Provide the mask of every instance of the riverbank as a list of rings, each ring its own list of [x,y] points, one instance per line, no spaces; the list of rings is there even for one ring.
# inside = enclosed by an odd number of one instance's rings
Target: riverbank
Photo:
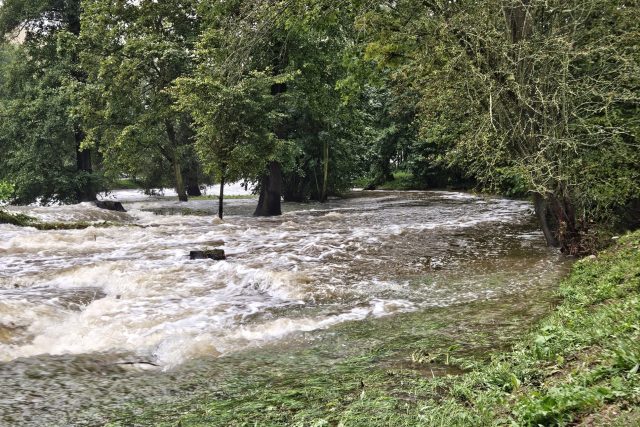
[[[640,231],[621,238],[613,248],[576,263],[570,275],[559,285],[560,304],[509,350],[488,356],[476,353],[469,354],[454,347],[431,352],[428,346],[407,343],[403,351],[411,352],[412,366],[392,368],[379,364],[372,370],[371,362],[384,356],[388,344],[382,343],[367,354],[346,360],[331,369],[293,379],[287,377],[262,383],[246,383],[227,388],[224,394],[215,394],[179,405],[156,407],[142,411],[133,407],[113,418],[112,425],[182,425],[314,425],[438,425],[457,426],[480,425],[638,425],[640,417]]]

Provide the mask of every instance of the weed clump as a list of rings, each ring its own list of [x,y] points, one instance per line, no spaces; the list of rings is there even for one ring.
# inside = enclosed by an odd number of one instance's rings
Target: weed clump
[[[14,214],[1,210],[0,211],[0,224],[9,224],[17,226],[29,226],[38,220],[34,218],[23,214]]]
[[[0,210],[0,224],[8,224],[23,227],[32,227],[42,231],[55,230],[76,230],[90,228],[88,227],[104,228],[116,225],[118,225],[113,223],[105,221],[99,223],[95,223],[83,221],[65,222],[42,222],[35,218],[27,215],[10,213],[2,210]]]

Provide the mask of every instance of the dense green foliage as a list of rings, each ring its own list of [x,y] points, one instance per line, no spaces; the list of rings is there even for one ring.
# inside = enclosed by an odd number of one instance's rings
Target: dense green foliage
[[[13,202],[90,200],[103,174],[113,183],[128,175],[145,187],[173,184],[182,200],[197,193],[205,174],[218,180],[252,182],[261,196],[257,213],[278,214],[280,200],[324,200],[351,187],[355,179],[366,179],[370,189],[392,180],[394,169],[411,172],[415,188],[472,186],[511,196],[531,196],[548,243],[575,255],[596,249],[603,228],[627,228],[639,224],[640,176],[640,54],[638,50],[638,1],[518,0],[477,2],[329,0],[225,1],[172,0],[108,1],[6,0],[0,8],[0,31],[5,37],[0,56],[0,164],[0,179],[13,189]]]
[[[622,237],[615,247],[593,259],[586,259],[575,264],[571,275],[561,283],[558,293],[561,302],[553,312],[513,345],[511,350],[493,353],[489,360],[429,342],[416,349],[416,342],[408,342],[399,348],[406,358],[410,355],[414,362],[398,369],[384,365],[385,356],[395,343],[386,342],[330,367],[320,367],[304,374],[282,371],[268,363],[266,369],[279,373],[264,380],[254,374],[230,384],[221,384],[220,389],[211,395],[174,406],[157,406],[113,416],[111,426],[130,425],[234,426],[256,425],[435,426],[487,426],[494,425],[543,426],[560,425],[631,426],[640,422],[640,261],[640,232]],[[431,374],[446,365],[465,369],[463,374],[440,377]],[[458,342],[470,339],[458,326],[454,340]],[[495,349],[496,339],[486,343]],[[495,306],[488,315],[495,316]]]
[[[191,166],[188,160],[192,157],[190,117],[173,109],[174,101],[167,91],[174,80],[189,73],[192,67],[189,52],[193,47],[194,39],[198,33],[198,21],[195,17],[194,2],[178,1],[142,2],[138,5],[127,2],[96,1],[84,1],[81,41],[83,45],[82,63],[89,76],[81,107],[88,126],[89,143],[100,146],[107,167],[113,176],[123,172],[135,176],[153,175],[157,169],[170,169],[173,173],[173,182],[181,200],[187,199],[183,170]]]
[[[10,183],[14,190],[12,200],[19,203],[59,201],[66,202],[92,200],[98,187],[98,177],[92,173],[90,153],[82,150],[83,131],[81,125],[81,119],[75,110],[78,102],[77,95],[82,89],[84,75],[77,63],[80,10],[79,2],[7,0],[0,10],[0,32],[9,38],[21,35],[26,39],[21,46],[6,44],[0,45],[0,151],[0,179]]]
[[[508,194],[532,194],[536,196],[538,213],[550,243],[559,244],[573,254],[588,249],[591,224],[609,222],[639,194],[638,110],[640,89],[640,63],[635,41],[640,37],[634,16],[638,13],[638,2],[582,1],[413,2],[399,1],[390,10],[371,11],[365,24],[374,35],[366,51],[391,74],[395,86],[420,94],[416,118],[422,137],[432,147],[432,159],[463,171],[489,188]],[[417,13],[424,19],[412,19]]]

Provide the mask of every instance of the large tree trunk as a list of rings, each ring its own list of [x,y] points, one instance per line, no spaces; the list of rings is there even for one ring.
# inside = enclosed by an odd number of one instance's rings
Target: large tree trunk
[[[283,185],[282,172],[280,164],[274,160],[269,163],[269,173],[263,176],[260,186],[260,194],[258,204],[253,216],[277,216],[282,214],[281,207],[282,189]],[[287,83],[278,83],[271,86],[271,92],[272,96],[277,96],[287,91]],[[286,128],[281,124],[276,127],[274,132],[278,138],[283,139],[286,137]],[[276,63],[273,70],[275,76],[280,68],[280,64]]]
[[[261,184],[261,189],[257,208],[254,213],[254,216],[274,216],[281,215],[282,177],[281,168],[279,163],[272,161],[269,165],[269,173],[263,177]]]
[[[189,155],[186,164],[186,168],[184,171],[187,195],[197,197],[202,195],[199,185],[200,172],[200,168],[199,164],[194,155]]]
[[[538,193],[534,193],[534,206],[536,215],[539,223],[544,235],[548,246],[555,247],[559,247],[559,243],[557,238],[555,234],[551,229],[549,222],[549,209],[547,201],[544,196]]]
[[[175,180],[176,191],[178,196],[179,201],[184,202],[188,201],[188,198],[185,187],[180,163],[178,156],[176,155],[173,160],[173,164]]]
[[[223,218],[224,195],[225,177],[224,175],[223,175],[221,177],[220,184],[219,199],[218,216],[220,219],[224,219]]]
[[[323,146],[323,181],[322,192],[320,198],[320,202],[324,203],[327,199],[328,185],[328,181],[329,159],[329,142],[325,140]]]
[[[176,132],[174,127],[170,121],[166,119],[165,123],[167,135],[170,142],[172,155],[171,160],[174,172],[175,186],[179,201],[188,202],[188,197],[187,195],[182,172],[180,155],[178,153],[178,144]]]
[[[83,187],[76,190],[78,202],[82,202],[93,201],[97,200],[96,190],[95,190],[91,176],[93,172],[92,168],[91,153],[90,149],[82,149],[81,145],[84,139],[84,134],[81,130],[77,129],[74,134],[76,145],[76,167],[78,172],[88,174],[86,175]]]
[[[280,164],[275,161],[271,161],[268,166],[270,171],[262,177],[260,188],[260,194],[258,204],[253,216],[277,216],[282,214],[281,207],[281,203],[283,184],[282,172]],[[280,56],[275,59],[273,71],[274,77],[282,71],[283,65],[288,62],[286,49],[283,49]],[[275,83],[271,85],[271,95],[276,97],[288,91],[287,83]],[[285,139],[287,135],[287,130],[284,123],[280,123],[275,126],[274,133],[278,139]]]
[[[195,173],[192,169],[189,169],[186,174],[186,191],[188,196],[197,197],[202,195],[199,185],[198,174],[196,169]]]

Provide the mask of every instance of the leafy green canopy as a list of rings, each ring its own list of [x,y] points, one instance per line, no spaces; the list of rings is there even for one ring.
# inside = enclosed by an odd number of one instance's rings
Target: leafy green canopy
[[[99,146],[105,158],[105,165],[112,176],[123,171],[132,175],[149,177],[168,166],[173,170],[173,181],[179,193],[184,193],[182,173],[186,159],[192,156],[190,118],[174,109],[174,102],[168,90],[176,79],[190,73],[192,68],[191,53],[199,25],[193,1],[168,1],[158,2],[145,0],[139,2],[90,0],[84,2],[83,27],[81,38],[85,48],[81,57],[83,65],[89,76],[88,84],[81,105],[81,110],[89,129],[88,141]]]
[[[354,103],[346,104],[338,82],[346,76],[345,49],[350,40],[354,12],[349,4],[321,0],[313,4],[291,0],[284,2],[208,2],[200,5],[199,13],[205,21],[196,52],[198,66],[193,75],[179,80],[175,90],[180,111],[187,111],[195,119],[198,150],[207,168],[230,178],[257,181],[272,160],[283,165],[285,178],[285,198],[305,199],[311,196],[319,197],[323,183],[322,166],[327,160],[330,165],[327,183],[333,191],[346,188],[356,173],[354,166],[361,141],[362,123]]]
[[[368,14],[360,20],[376,35],[366,49],[371,58],[394,69],[396,73],[410,76],[408,87],[420,95],[417,117],[422,137],[429,144],[445,148],[439,162],[459,168],[494,190],[533,193],[542,201],[540,215],[543,222],[548,221],[561,245],[570,252],[583,251],[592,222],[604,223],[619,218],[619,213],[640,197],[640,155],[638,135],[640,95],[640,73],[637,41],[640,35],[636,22],[640,7],[636,1],[553,1],[423,2],[404,0]]]
[[[0,43],[0,153],[0,179],[9,183],[13,189],[12,201],[19,203],[28,203],[38,200],[44,203],[54,201],[70,202],[90,198],[99,184],[99,176],[92,174],[90,168],[79,167],[78,152],[82,136],[79,117],[76,113],[77,95],[82,89],[83,74],[77,64],[77,34],[79,30],[79,2],[58,2],[7,0],[0,6],[0,33],[5,40],[14,40],[19,33],[25,36],[23,44]]]

